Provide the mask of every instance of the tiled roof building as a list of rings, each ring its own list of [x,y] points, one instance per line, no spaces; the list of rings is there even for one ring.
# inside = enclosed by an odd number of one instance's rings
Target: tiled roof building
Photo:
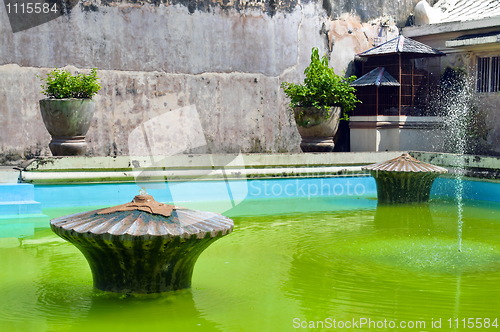
[[[403,28],[403,35],[424,43],[448,55],[440,59],[439,76],[447,68],[461,68],[467,71],[471,79],[475,81],[475,99],[481,104],[481,108],[487,121],[487,138],[482,153],[500,153],[500,0],[439,0],[432,8],[426,0],[421,0],[416,6],[414,11],[415,25]]]
[[[440,0],[434,6],[442,11],[440,22],[444,23],[449,22],[466,21],[475,20],[498,16],[500,17],[500,0]]]

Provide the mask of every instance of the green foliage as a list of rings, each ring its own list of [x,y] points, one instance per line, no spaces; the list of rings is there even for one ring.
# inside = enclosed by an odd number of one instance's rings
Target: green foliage
[[[38,76],[45,83],[41,85],[42,91],[48,98],[58,99],[69,98],[75,98],[90,99],[100,90],[101,86],[98,81],[97,72],[97,68],[92,68],[89,75],[82,74],[72,75],[69,71],[61,69],[55,69],[47,74],[45,78]]]
[[[342,119],[348,120],[348,112],[352,111],[359,101],[355,94],[355,88],[349,85],[357,78],[353,76],[346,78],[335,74],[333,69],[328,66],[328,58],[324,56],[320,58],[319,53],[317,48],[312,48],[311,62],[304,72],[305,78],[303,83],[299,84],[284,82],[281,85],[285,93],[290,99],[290,105],[291,109],[298,107],[314,107],[321,111],[325,112],[325,119],[330,115],[327,110],[333,106],[340,106],[342,109]]]

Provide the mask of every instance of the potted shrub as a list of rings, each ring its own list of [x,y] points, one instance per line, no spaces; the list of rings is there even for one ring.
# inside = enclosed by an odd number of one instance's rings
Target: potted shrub
[[[290,99],[290,108],[293,112],[297,126],[302,138],[301,147],[304,152],[321,151],[332,151],[334,147],[333,138],[337,131],[340,120],[348,120],[348,114],[359,101],[355,94],[355,88],[350,86],[351,82],[355,80],[356,76],[344,77],[335,74],[333,68],[329,68],[327,56],[320,57],[317,48],[312,48],[311,62],[304,72],[305,78],[302,84],[283,82],[282,87],[285,93]]]
[[[44,82],[41,86],[47,98],[39,101],[42,117],[45,125],[52,138],[49,146],[51,151],[54,156],[74,155],[84,155],[86,150],[85,136],[90,126],[95,106],[95,102],[91,98],[102,88],[98,82],[97,71],[94,67],[89,74],[81,74],[72,75],[69,71],[61,69],[55,69],[43,77],[37,76]]]

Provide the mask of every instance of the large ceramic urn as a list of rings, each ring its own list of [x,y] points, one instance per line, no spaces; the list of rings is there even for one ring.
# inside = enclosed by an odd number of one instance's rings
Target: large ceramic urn
[[[332,107],[328,110],[319,110],[314,107],[296,107],[294,110],[295,119],[299,133],[301,136],[301,144],[300,146],[303,152],[331,152],[334,148],[334,137],[338,130],[341,113],[341,107]]]
[[[47,129],[52,138],[49,147],[54,156],[66,156],[85,155],[87,144],[85,140],[85,136],[89,129],[93,116],[95,106],[95,102],[91,99],[81,99],[69,98],[67,99],[44,99],[39,101],[42,118]]]

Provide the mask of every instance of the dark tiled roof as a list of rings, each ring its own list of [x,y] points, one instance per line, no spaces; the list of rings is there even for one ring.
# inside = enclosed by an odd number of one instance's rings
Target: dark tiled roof
[[[400,86],[400,83],[386,71],[384,67],[378,67],[351,83],[351,86],[392,86]]]
[[[412,39],[399,35],[399,36],[382,44],[378,46],[358,54],[358,56],[363,57],[382,55],[395,54],[403,53],[406,54],[426,56],[441,56],[445,54],[428,46]]]
[[[490,17],[500,16],[500,4],[499,0],[459,0],[453,1],[445,0],[441,0],[432,7],[439,8],[444,11],[443,12],[440,22],[449,22],[462,21],[477,20]]]

